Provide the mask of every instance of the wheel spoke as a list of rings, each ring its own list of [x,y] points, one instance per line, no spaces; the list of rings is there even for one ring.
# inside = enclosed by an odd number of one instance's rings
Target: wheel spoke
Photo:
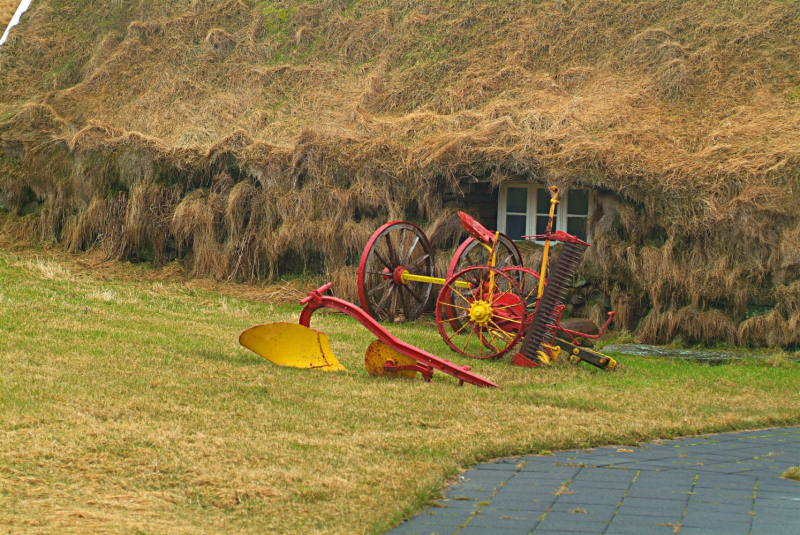
[[[469,250],[465,256],[468,262],[467,266],[464,267],[475,266],[480,265],[481,260],[480,255],[480,251],[477,251],[474,245],[478,242],[473,242],[473,247]],[[477,252],[477,259],[476,261],[475,253]]]
[[[391,270],[393,269],[393,265],[384,258],[377,249],[377,247],[376,246],[373,250],[374,254],[377,256],[381,263],[383,263],[385,267]]]
[[[410,259],[411,255],[419,242],[421,238],[417,235],[415,235],[411,243],[405,253],[402,259],[401,259],[403,264],[407,263]]]
[[[514,304],[496,307],[492,307],[494,311],[495,310],[501,310],[520,306],[519,302]],[[495,302],[497,301],[496,299]]]
[[[448,306],[462,310],[468,311],[469,310],[468,308],[459,306],[454,304],[448,303],[446,303],[442,301],[440,301],[439,304],[444,306]]]
[[[458,315],[458,316],[454,318],[444,319],[440,321],[436,322],[440,324],[454,322],[464,319],[468,317],[468,314],[463,313]],[[459,331],[465,327],[463,326],[459,330],[454,333],[454,334],[458,334]]]
[[[456,335],[461,333],[469,324],[470,326],[470,322],[466,322],[457,330],[450,336],[449,335],[448,340],[452,340],[453,336],[457,336]],[[453,321],[456,321],[463,318],[466,318],[466,315],[462,316],[460,316],[451,320],[443,320],[442,323]]]
[[[409,286],[411,285],[407,285],[403,286],[403,288],[408,291],[411,296],[419,303],[423,303],[423,299]]]
[[[412,315],[409,311],[408,304],[406,298],[406,294],[401,290],[406,289],[402,286],[400,286],[398,291],[400,303],[405,316],[406,320],[412,319]]]
[[[396,251],[393,244],[391,236],[391,231],[386,234],[387,247],[390,261],[393,263],[393,266],[398,266],[400,263],[398,257],[397,259]]]
[[[495,322],[490,319],[490,323],[495,327],[496,331],[504,337],[509,336],[512,341],[514,337],[514,336],[509,333],[498,326]]]
[[[494,336],[492,329],[487,329],[493,342],[492,343],[492,349],[495,351],[499,351],[499,349],[496,338]]]
[[[455,289],[454,285],[450,285],[449,288],[453,291],[459,296],[466,302],[469,303],[469,300],[462,295],[459,291]]]
[[[394,285],[390,285],[385,292],[376,306],[375,311],[375,315],[378,316],[382,310],[388,298],[392,294],[395,287]]]
[[[398,261],[399,265],[403,265],[403,259],[405,252],[405,246],[406,228],[400,228],[400,234],[398,242],[398,246],[397,250],[398,254]]]
[[[475,331],[474,330],[471,330],[469,335],[463,347],[461,352],[464,353],[466,353],[466,349],[471,339],[471,338]]]
[[[429,254],[425,254],[416,259],[412,263],[407,266],[405,266],[407,270],[411,272],[423,262],[429,258]]]
[[[383,289],[387,286],[393,282],[392,279],[387,279],[368,291],[366,295],[371,295]]]
[[[390,308],[391,320],[394,320],[397,316],[397,298],[399,291],[396,291],[392,293]]]
[[[500,268],[501,268],[508,265],[509,261],[513,259],[514,254],[509,254],[503,261],[498,263],[495,267]]]

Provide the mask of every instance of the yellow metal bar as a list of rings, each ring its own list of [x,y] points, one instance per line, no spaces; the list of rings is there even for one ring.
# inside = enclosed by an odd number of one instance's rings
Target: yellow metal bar
[[[496,231],[495,236],[494,242],[492,246],[490,255],[489,264],[490,267],[495,267],[496,263],[496,250],[499,239],[499,231]],[[490,270],[489,290],[489,303],[493,302],[494,298],[494,272]]]
[[[406,284],[409,282],[417,282],[428,283],[438,285],[444,285],[447,279],[413,274],[406,271],[402,275],[402,282]],[[470,284],[465,281],[456,281],[455,283],[456,287],[463,288],[470,288]]]
[[[550,241],[548,239],[545,243],[538,287],[537,292],[537,303],[543,294],[550,245]],[[552,229],[556,206],[559,203],[558,198],[559,190],[555,185],[550,188],[554,193],[554,196],[550,199],[551,206],[550,206],[548,226],[547,225],[546,233],[551,233]]]

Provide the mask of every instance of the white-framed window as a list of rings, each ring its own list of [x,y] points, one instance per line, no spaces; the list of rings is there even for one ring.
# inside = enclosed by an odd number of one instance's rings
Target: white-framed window
[[[524,235],[544,234],[548,222],[551,196],[549,189],[543,185],[528,183],[505,183],[500,186],[497,229],[515,240],[522,240]],[[571,188],[560,193],[560,202],[556,207],[553,231],[561,230],[587,241],[591,241],[587,226],[588,220],[594,210],[596,199],[595,192],[581,188]]]

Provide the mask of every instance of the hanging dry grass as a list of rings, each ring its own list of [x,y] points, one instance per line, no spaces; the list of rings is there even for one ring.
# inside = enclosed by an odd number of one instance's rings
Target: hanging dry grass
[[[777,1],[758,4],[667,0],[628,4],[587,1],[565,10],[552,3],[505,2],[500,5],[437,0],[420,5],[369,0],[351,6],[332,0],[316,3],[233,0],[127,3],[77,1],[60,10],[49,0],[38,0],[0,53],[0,189],[4,232],[20,239],[62,241],[71,251],[100,247],[111,258],[145,259],[158,263],[181,257],[194,275],[243,280],[271,278],[282,272],[312,270],[343,280],[373,229],[391,218],[430,221],[433,241],[445,248],[457,239],[452,211],[442,209],[442,193],[467,178],[482,178],[498,185],[511,178],[598,189],[600,208],[591,222],[595,240],[583,266],[583,277],[624,309],[619,324],[652,341],[682,335],[686,340],[752,343],[796,339],[796,299],[782,290],[800,278],[800,145],[800,42],[795,28],[800,6]],[[776,307],[790,334],[755,333],[778,323],[743,322],[752,305]],[[75,29],[102,28],[84,35]]]

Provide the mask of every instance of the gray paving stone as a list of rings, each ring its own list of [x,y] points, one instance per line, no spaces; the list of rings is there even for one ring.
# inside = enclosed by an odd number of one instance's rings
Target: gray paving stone
[[[606,512],[604,511],[591,513],[586,509],[579,507],[573,507],[566,510],[553,510],[549,512],[543,520],[547,520],[551,522],[594,522],[609,523],[614,514],[613,511]],[[588,511],[584,513],[574,511]]]
[[[727,477],[723,475],[715,474],[701,474],[699,477],[695,487],[700,488],[709,488],[729,490],[751,491],[755,488],[756,477],[747,477],[741,476]]]
[[[489,500],[494,492],[488,491],[482,492],[460,489],[458,489],[454,489],[445,493],[446,498],[453,501],[473,501],[475,502]]]
[[[707,488],[697,487],[689,496],[690,501],[716,501],[722,503],[726,503],[742,501],[752,501],[754,492],[752,490],[730,490]]]
[[[540,516],[550,508],[550,504],[548,503],[508,502],[503,502],[496,505],[491,504],[483,509],[486,511],[502,512],[505,514],[514,514],[508,512],[530,512]]]
[[[424,513],[414,518],[413,521],[416,525],[443,526],[449,526],[456,528],[466,523],[472,515],[470,514],[450,516],[442,515],[433,515],[426,513]]]
[[[413,519],[408,521],[394,529],[391,533],[426,535],[434,534],[439,535],[448,535],[454,533],[458,530],[458,526],[438,526],[424,523],[417,520],[420,517],[416,517]]]
[[[685,503],[690,499],[689,491],[663,487],[643,486],[631,488],[626,495],[626,498],[660,499],[679,501]]]
[[[578,474],[574,478],[575,481],[590,481],[588,480],[615,482],[623,482],[630,483],[636,476],[635,471],[625,470],[621,470],[606,468],[596,468],[594,469],[584,469]]]
[[[469,522],[468,526],[475,528],[481,527],[494,529],[496,527],[502,529],[527,532],[532,531],[537,522],[537,519],[530,520],[510,514],[506,514],[498,517],[483,517],[479,515]]]
[[[556,497],[553,493],[546,490],[541,490],[537,492],[501,492],[491,499],[492,503],[509,502],[542,503],[552,503]]]
[[[589,521],[581,521],[573,519],[557,520],[550,519],[548,514],[548,517],[538,523],[533,533],[539,533],[543,531],[556,531],[586,534],[587,533],[602,533],[608,526],[607,522]]]
[[[682,514],[670,515],[646,515],[620,510],[613,518],[610,524],[611,526],[624,525],[643,525],[645,526],[661,524],[669,524],[674,525],[679,524],[682,519]]]
[[[795,502],[784,500],[776,500],[756,499],[755,508],[756,515],[765,514],[782,514],[780,510],[796,511],[800,510],[799,506]]]
[[[680,532],[681,535],[728,535],[725,527],[715,528],[707,528],[687,527],[683,527]],[[733,535],[733,533],[729,534]]]
[[[612,524],[604,533],[604,535],[674,535],[675,531],[674,527],[665,525],[649,524]]]
[[[551,512],[572,513],[577,509],[585,510],[587,514],[608,516],[610,518],[617,510],[617,505],[599,505],[595,504],[587,505],[581,505],[577,506],[573,504],[559,503],[554,503],[551,508]],[[582,513],[574,513],[578,515]]]
[[[626,496],[622,501],[622,508],[628,508],[641,509],[668,515],[682,512],[686,507],[686,502],[682,501],[632,497]]]
[[[752,535],[797,535],[800,531],[800,526],[798,526],[796,522],[792,522],[791,519],[778,521],[760,521],[757,517],[753,523],[751,530]]]
[[[631,486],[630,482],[613,482],[594,480],[576,479],[568,486],[576,491],[593,492],[608,493],[618,491],[623,492]]]
[[[800,489],[795,493],[787,491],[778,491],[759,489],[757,491],[757,500],[762,498],[774,500],[782,500],[794,502],[800,507]]]
[[[473,501],[451,500],[443,500],[436,503],[438,504],[432,507],[431,506],[431,510],[474,510],[481,507],[477,502]]]
[[[610,505],[617,505],[621,499],[621,495],[616,495],[587,493],[585,494],[579,493],[570,495],[564,494],[558,497],[557,503],[574,504],[579,505],[583,504]]]
[[[721,533],[733,535],[741,533],[745,535],[749,532],[753,517],[748,514],[726,513],[719,513],[703,511],[695,511],[689,510],[682,522],[684,528],[688,527],[708,529],[719,529]]]
[[[489,527],[468,525],[458,532],[458,535],[528,535],[531,531],[527,528],[517,529],[508,529],[495,526]]]
[[[719,504],[721,503],[699,502],[691,502],[690,500],[687,510],[687,516],[698,513],[703,514],[750,514],[753,510],[753,506],[752,502],[748,503],[733,504],[729,503]]]

